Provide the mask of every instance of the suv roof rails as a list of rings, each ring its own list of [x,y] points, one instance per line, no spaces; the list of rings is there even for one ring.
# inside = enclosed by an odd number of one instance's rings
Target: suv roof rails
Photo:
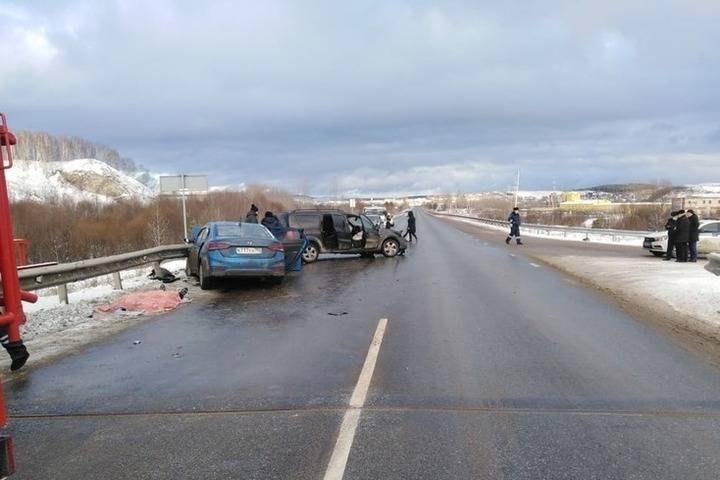
[[[325,212],[346,214],[348,213],[340,209],[326,208],[303,208],[299,209],[295,209],[288,212],[289,213],[321,213]]]

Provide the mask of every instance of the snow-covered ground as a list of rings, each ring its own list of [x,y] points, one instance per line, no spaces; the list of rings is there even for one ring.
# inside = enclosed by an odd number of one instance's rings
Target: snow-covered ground
[[[82,346],[120,331],[147,318],[147,315],[123,315],[98,313],[96,309],[111,302],[130,291],[160,288],[161,282],[146,278],[152,267],[147,266],[142,268],[122,272],[124,290],[113,290],[111,283],[111,276],[99,277],[68,285],[70,304],[59,304],[56,289],[52,288],[37,291],[40,297],[36,304],[23,304],[28,320],[21,328],[22,336],[31,354],[31,365],[47,359],[64,355]],[[181,279],[165,286],[168,291],[178,290],[184,287],[191,287],[190,300],[197,293],[193,283],[185,281],[184,268],[185,260],[171,260],[163,263],[163,267],[176,274]],[[0,355],[0,375],[4,371],[9,363],[7,356]]]
[[[154,196],[154,192],[135,178],[95,159],[79,159],[65,162],[45,162],[16,160],[11,168],[6,171],[8,186],[12,200],[54,201],[59,198],[69,198],[75,201],[87,200],[91,201],[110,202],[120,198],[145,200]]]
[[[56,288],[50,288],[37,291],[40,299],[34,304],[24,304],[24,310],[27,315],[27,322],[22,328],[23,338],[28,341],[40,336],[51,334],[72,326],[93,321],[93,312],[97,307],[108,303],[130,290],[159,287],[161,282],[147,278],[148,273],[152,270],[150,266],[121,272],[123,290],[113,290],[111,275],[85,280],[68,285],[69,305],[60,304]],[[162,266],[180,277],[184,277],[185,259],[164,262]],[[171,288],[181,283],[174,283],[167,286]]]
[[[643,238],[636,235],[626,235],[611,233],[605,233],[601,230],[587,234],[578,232],[568,232],[559,228],[556,230],[544,228],[539,228],[528,224],[521,226],[521,236],[549,238],[566,241],[575,241],[632,246],[642,246],[643,242]],[[470,218],[463,218],[447,216],[446,218],[454,221],[476,225],[495,230],[509,232],[509,226],[500,226],[486,223]]]
[[[594,257],[566,255],[535,255],[542,261],[583,279],[623,299],[631,305],[641,306],[646,309],[657,314],[672,318],[675,322],[694,331],[699,331],[720,340],[720,277],[714,276],[704,269],[705,260],[697,263],[687,263],[667,262],[651,257],[640,257],[632,260],[622,257],[600,256]]]

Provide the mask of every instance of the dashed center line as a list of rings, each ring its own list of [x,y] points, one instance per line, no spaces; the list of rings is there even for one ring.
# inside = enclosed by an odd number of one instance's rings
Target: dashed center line
[[[540,268],[540,265],[536,264],[537,263],[530,262],[530,265],[537,268]]]
[[[387,325],[387,318],[379,319],[378,324],[357,383],[350,400],[349,409],[345,412],[336,443],[325,473],[324,480],[342,480],[361,414],[361,410],[364,405],[371,381],[382,341]]]

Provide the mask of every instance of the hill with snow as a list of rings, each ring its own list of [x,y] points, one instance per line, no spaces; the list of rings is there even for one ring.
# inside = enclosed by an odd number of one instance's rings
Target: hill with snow
[[[97,201],[105,203],[123,199],[147,200],[155,196],[154,191],[132,176],[118,170],[105,163],[95,159],[78,159],[74,160],[53,162],[16,160],[12,168],[6,171],[11,200],[30,200],[45,202],[61,199],[70,199],[74,201]]]

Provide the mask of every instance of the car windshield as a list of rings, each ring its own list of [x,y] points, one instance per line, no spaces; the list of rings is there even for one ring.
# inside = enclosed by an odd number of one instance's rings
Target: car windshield
[[[270,239],[274,237],[272,235],[264,226],[250,223],[240,223],[238,224],[222,224],[216,226],[216,233],[218,237],[256,238],[265,239]]]

